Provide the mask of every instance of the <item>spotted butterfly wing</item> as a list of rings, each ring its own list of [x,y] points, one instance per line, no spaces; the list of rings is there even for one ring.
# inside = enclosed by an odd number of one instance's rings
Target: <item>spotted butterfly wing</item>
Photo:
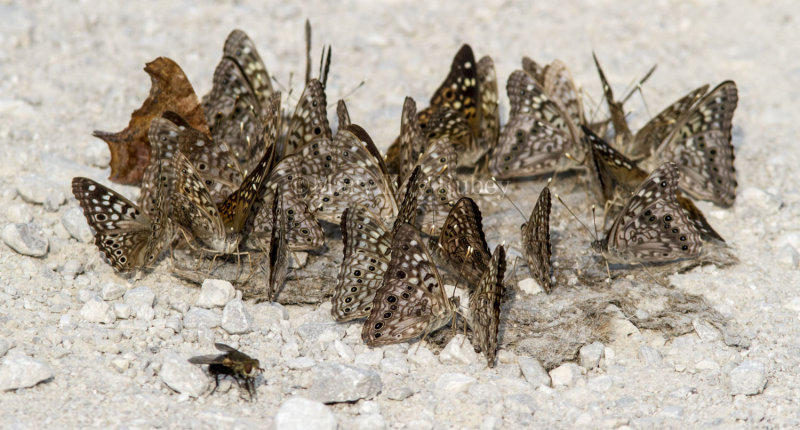
[[[450,211],[461,196],[460,189],[454,172],[457,165],[457,156],[454,147],[446,136],[431,143],[425,152],[420,158],[417,165],[420,169],[420,173],[414,181],[410,177],[401,188],[406,193],[410,186],[416,190],[418,206],[417,211],[417,219],[423,231],[430,235],[437,235],[442,224]]]
[[[705,96],[684,116],[657,150],[656,158],[663,161],[672,161],[676,163],[681,173],[681,187],[685,192],[698,199],[709,200],[720,206],[731,206],[734,201],[736,184],[734,162],[734,151],[731,142],[731,133],[732,119],[738,100],[738,92],[734,81],[726,81],[720,84]]]
[[[392,240],[392,256],[382,284],[373,301],[373,308],[362,329],[362,338],[370,347],[403,342],[434,331],[450,322],[454,315],[454,308],[446,296],[437,270],[416,228],[409,224],[401,224]]]
[[[339,322],[366,317],[371,313],[375,293],[382,283],[384,274],[389,265],[391,253],[391,233],[386,225],[370,211],[359,208],[347,208],[342,215],[341,227],[344,250],[344,255],[332,301],[331,315]]]
[[[472,130],[477,131],[479,124],[478,104],[480,99],[480,93],[478,87],[478,75],[477,64],[472,49],[468,44],[463,44],[454,57],[449,74],[431,98],[430,105],[433,111],[437,108],[443,106],[451,108],[460,113],[469,124]],[[426,110],[420,113],[420,123],[424,126],[427,122]]]
[[[702,248],[700,235],[679,204],[676,197],[680,173],[675,163],[668,162],[655,169],[633,194],[615,220],[604,239],[593,242],[592,247],[613,262],[628,263],[637,263],[666,262],[681,259],[695,258],[700,255]]]
[[[404,222],[413,224],[416,216],[416,194],[410,189],[405,196],[391,232],[380,218],[370,211],[360,207],[354,207],[343,210],[341,225],[343,244],[343,258],[332,300],[332,316],[339,322],[366,317],[370,314],[375,294],[382,282],[384,274],[390,261],[392,237]],[[419,167],[411,175],[415,178],[419,173]]]
[[[212,89],[209,94],[203,97],[203,106],[210,127],[213,131],[220,113],[226,115],[232,110],[238,98],[243,95],[250,94],[255,97],[254,109],[261,119],[269,104],[268,100],[273,91],[267,70],[254,44],[247,34],[241,30],[236,29],[231,32],[227,38],[223,50],[223,57],[215,70]]]
[[[145,268],[154,265],[159,254],[168,238],[168,222],[164,208],[166,192],[159,193],[156,200],[161,210],[154,210],[152,217],[144,212],[136,205],[118,193],[88,178],[78,177],[72,179],[72,191],[82,208],[89,225],[94,231],[95,244],[104,255],[106,261],[116,270],[123,273]]]
[[[606,214],[616,215],[613,209],[617,204],[622,205],[632,195],[635,188],[647,178],[647,174],[637,166],[635,162],[627,158],[613,148],[587,128],[584,129],[586,143],[591,147],[596,176],[599,184],[606,207]],[[689,199],[682,196],[680,190],[675,194],[679,205],[685,210],[690,221],[704,239],[714,239],[724,242],[723,238],[710,225],[700,209]]]
[[[501,307],[501,302],[504,292],[504,277],[506,265],[504,246],[498,245],[493,254],[487,268],[482,275],[469,301],[469,323],[473,333],[473,345],[486,356],[489,367],[494,367],[498,345],[499,320]]]
[[[582,101],[580,92],[575,83],[569,70],[565,64],[558,59],[547,65],[544,71],[544,90],[552,99],[558,103],[563,112],[567,114],[572,127],[578,127],[586,123]]]
[[[317,219],[339,223],[342,211],[348,207],[360,206],[375,213],[378,217],[387,218],[395,217],[398,211],[394,188],[390,180],[381,156],[368,134],[358,125],[352,124],[344,129],[338,131],[334,139],[334,145],[339,154],[340,163],[334,166],[333,171],[329,174],[321,191],[312,199],[311,207],[315,209]]]
[[[280,158],[293,154],[300,148],[315,139],[322,138],[330,139],[332,135],[327,117],[326,104],[326,98],[324,86],[318,79],[311,79],[306,85],[288,125],[285,146],[279,153]]]
[[[552,288],[551,273],[551,261],[552,251],[550,237],[549,221],[551,209],[551,194],[549,188],[545,187],[540,193],[535,206],[527,222],[521,226],[523,246],[523,252],[531,274],[545,292],[549,294]]]
[[[497,79],[495,68],[492,58],[488,56],[485,56],[478,61],[478,78],[480,98],[480,126],[477,136],[478,146],[477,153],[467,157],[461,164],[468,165],[474,164],[477,160],[491,150],[496,144],[499,137],[500,129],[499,102],[499,95]]]
[[[532,76],[522,71],[514,71],[508,79],[507,89],[511,107],[509,121],[503,129],[489,163],[490,171],[495,178],[502,179],[535,175],[552,172],[555,168],[557,163],[566,152],[572,152],[574,157],[575,142],[579,141],[570,121],[558,105],[547,96],[543,88]]]
[[[440,257],[454,272],[467,281],[470,291],[475,288],[488,267],[491,256],[482,227],[482,215],[477,205],[470,197],[461,197],[450,211],[443,224],[437,240],[432,247],[434,255]]]

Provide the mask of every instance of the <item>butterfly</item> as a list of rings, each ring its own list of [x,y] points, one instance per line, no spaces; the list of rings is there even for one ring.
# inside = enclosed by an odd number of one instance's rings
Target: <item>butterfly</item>
[[[475,288],[488,267],[491,254],[482,227],[482,215],[477,205],[470,197],[462,197],[453,206],[445,220],[437,239],[432,241],[431,247],[434,255],[444,260],[451,269],[467,282],[470,290]]]
[[[606,208],[606,216],[615,215],[614,208],[623,204],[632,195],[635,188],[647,178],[647,173],[638,167],[636,163],[617,151],[589,129],[584,127],[584,140],[591,149],[593,163],[597,179]],[[696,207],[692,201],[681,194],[679,189],[675,194],[679,205],[685,210],[690,221],[704,239],[714,239],[724,242],[724,240],[710,225],[700,209]]]
[[[552,251],[550,237],[549,221],[551,209],[551,194],[549,188],[545,187],[540,193],[535,206],[531,213],[528,222],[521,226],[523,250],[531,274],[548,295],[553,287],[551,279],[551,261]]]
[[[562,103],[551,99],[542,84],[525,71],[517,70],[509,76],[507,88],[511,108],[508,122],[502,130],[489,162],[489,171],[495,178],[504,179],[554,172],[557,162],[568,152],[581,163],[583,150],[581,146],[580,135],[574,117],[564,110]]]
[[[211,393],[212,395],[219,386],[219,379],[221,375],[230,375],[238,382],[243,381],[252,401],[255,397],[256,393],[255,386],[255,379],[258,373],[264,372],[258,359],[252,358],[246,354],[222,343],[215,343],[215,347],[224,354],[196,356],[189,358],[189,362],[195,364],[209,364],[209,372],[215,377],[215,386]]]
[[[410,187],[414,188],[418,196],[418,217],[423,231],[431,235],[437,234],[443,221],[460,196],[460,188],[454,173],[458,163],[456,151],[448,135],[442,135],[429,142],[426,149],[414,161],[413,168],[420,167],[421,174],[413,181],[409,178],[398,177],[402,184],[399,188],[405,194]],[[407,130],[410,135],[418,135],[419,129],[415,130]],[[405,106],[413,108],[413,100]],[[410,140],[415,137],[400,137]]]
[[[168,216],[169,202],[164,182],[160,181],[156,193],[156,203],[151,213],[146,213],[139,207],[118,193],[90,179],[76,176],[72,181],[72,192],[82,208],[89,225],[94,231],[95,244],[105,256],[106,262],[119,272],[127,272],[152,267],[156,262],[159,255],[171,236],[171,227]]]
[[[343,242],[343,258],[332,300],[332,316],[339,322],[366,317],[370,314],[375,294],[382,282],[384,274],[390,262],[392,247],[392,238],[396,230],[404,223],[414,224],[416,216],[417,197],[414,190],[408,190],[400,207],[399,213],[391,230],[384,224],[382,217],[362,207],[351,207],[344,210],[340,224]],[[413,179],[419,174],[419,167],[412,174]]]
[[[213,130],[221,114],[226,115],[232,110],[237,100],[242,96],[251,95],[254,99],[253,108],[257,117],[262,119],[266,117],[270,97],[273,91],[269,74],[253,42],[243,30],[235,29],[227,36],[223,50],[223,56],[215,69],[212,90],[202,98],[202,103],[209,126]]]
[[[203,176],[208,166],[204,163],[194,163],[181,151],[174,153],[174,168],[177,175],[173,200],[173,213],[175,221],[190,238],[201,243],[209,252],[227,254],[234,253],[237,249],[242,236],[242,231],[249,217],[253,205],[262,193],[264,184],[270,173],[274,161],[275,147],[274,143],[277,136],[276,119],[280,96],[272,98],[272,120],[267,122],[263,135],[259,140],[265,151],[257,166],[244,178],[238,188],[230,194],[220,203],[215,202],[209,187],[213,182]],[[201,148],[206,145],[196,141]]]
[[[623,130],[618,143],[633,160],[646,159],[645,164],[652,166],[668,161],[676,162],[681,172],[681,188],[695,199],[708,200],[720,206],[729,206],[733,204],[737,183],[735,178],[734,151],[731,142],[732,118],[738,103],[738,91],[734,81],[724,81],[709,92],[707,84],[692,91],[660,112],[634,135],[625,132],[627,125],[620,106],[611,110],[618,117],[613,121]],[[613,98],[613,93],[595,57],[609,107],[620,105]]]
[[[288,252],[286,236],[286,222],[284,213],[279,196],[275,194],[272,207],[273,215],[273,222],[268,259],[270,270],[268,285],[268,301],[274,301],[284,282],[288,271]]]
[[[335,152],[336,163],[332,164],[330,173],[317,179],[324,182],[324,186],[312,197],[310,205],[314,208],[316,217],[321,220],[338,223],[341,219],[341,212],[348,207],[359,206],[373,212],[378,216],[384,218],[394,217],[398,211],[394,188],[381,156],[371,139],[364,129],[357,125],[353,124],[339,130],[333,140],[331,151]]]
[[[486,56],[476,63],[472,48],[464,43],[455,55],[448,75],[430,99],[430,105],[418,113],[418,121],[423,133],[430,141],[442,136],[447,136],[458,147],[464,165],[472,165],[480,159],[496,141],[499,128],[498,96],[494,64],[491,58]],[[412,163],[416,160],[402,160],[402,140],[397,138],[387,151],[386,162],[391,171],[400,171],[403,161]]]
[[[469,324],[473,333],[473,342],[475,347],[486,356],[489,368],[494,366],[498,344],[499,321],[501,306],[501,302],[504,292],[504,277],[506,265],[506,255],[503,245],[498,245],[493,254],[487,268],[482,275],[474,291],[469,300]]]
[[[593,249],[603,254],[609,261],[627,264],[634,263],[667,262],[673,260],[694,258],[700,255],[702,248],[702,242],[699,233],[677,201],[676,195],[680,174],[675,163],[667,162],[655,169],[639,186],[627,202],[612,224],[604,239],[597,240],[592,243]]]
[[[400,225],[393,237],[391,259],[384,276],[383,283],[375,295],[371,312],[362,329],[362,339],[371,347],[402,342],[432,332],[445,325],[453,319],[455,314],[455,306],[447,297],[438,272],[416,228],[410,224],[406,223]]]

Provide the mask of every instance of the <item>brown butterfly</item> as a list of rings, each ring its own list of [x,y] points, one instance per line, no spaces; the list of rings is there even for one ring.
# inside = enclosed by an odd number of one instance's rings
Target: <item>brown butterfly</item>
[[[362,329],[362,338],[370,347],[403,342],[434,331],[450,322],[455,317],[455,307],[447,297],[436,267],[416,228],[405,222],[397,230],[392,240],[391,260],[384,275],[383,282],[374,299],[372,309]]]
[[[551,194],[549,188],[545,187],[540,193],[536,204],[527,223],[523,224],[521,228],[524,255],[527,261],[530,273],[539,284],[548,295],[553,287],[551,279],[551,261],[552,251],[550,237],[549,221],[551,209]]]
[[[473,334],[474,347],[485,355],[489,367],[494,367],[498,344],[499,320],[501,308],[501,303],[505,290],[503,283],[506,265],[505,251],[503,245],[497,245],[487,268],[482,275],[474,291],[469,300],[469,324]]]
[[[488,267],[491,254],[482,227],[482,215],[477,205],[470,197],[462,197],[455,204],[445,220],[437,239],[432,241],[431,248],[436,256],[443,260],[452,271],[467,281],[470,291],[477,287],[482,276]]]

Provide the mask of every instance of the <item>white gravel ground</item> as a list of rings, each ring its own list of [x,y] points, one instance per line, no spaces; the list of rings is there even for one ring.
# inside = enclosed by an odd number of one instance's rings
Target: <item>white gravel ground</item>
[[[800,275],[800,207],[798,129],[800,90],[800,5],[796,2],[587,1],[583,2],[431,1],[250,2],[246,1],[73,2],[45,1],[0,2],[0,224],[4,243],[0,247],[0,428],[88,427],[389,428],[635,427],[800,427]],[[458,337],[438,356],[424,346],[399,345],[371,350],[360,341],[360,324],[333,324],[327,303],[316,307],[244,303],[224,289],[205,292],[170,275],[165,261],[156,271],[134,282],[120,277],[100,259],[70,191],[70,178],[83,175],[103,181],[108,176],[106,144],[90,136],[92,129],[119,131],[149,92],[149,80],[141,67],[157,56],[169,56],[183,67],[200,96],[207,91],[227,33],[234,28],[245,29],[255,41],[271,74],[287,85],[289,73],[296,88],[303,69],[303,21],[308,17],[313,22],[315,47],[327,42],[335,47],[328,96],[331,103],[365,79],[367,84],[347,98],[351,115],[384,150],[398,132],[402,97],[410,95],[423,105],[445,74],[460,43],[469,42],[478,56],[493,55],[501,85],[524,54],[545,62],[560,57],[594,101],[601,93],[590,55],[595,49],[617,91],[657,63],[659,68],[643,90],[652,113],[699,85],[734,79],[741,99],[733,122],[739,187],[735,204],[730,210],[699,204],[742,262],[723,269],[707,266],[670,278],[679,290],[704,296],[714,308],[743,326],[749,348],[727,347],[716,328],[696,320],[695,331],[676,338],[629,326],[616,326],[608,343],[588,345],[575,360],[546,374],[537,361],[502,350],[498,367],[491,369]],[[214,341],[232,344],[260,359],[266,371],[258,381],[258,400],[248,403],[228,381],[211,397],[205,396],[214,383],[185,358],[213,352]],[[641,99],[633,98],[634,124],[641,125],[647,118]],[[507,100],[503,93],[500,104],[505,119]],[[135,188],[113,186],[132,196]],[[514,233],[519,219],[508,220]]]

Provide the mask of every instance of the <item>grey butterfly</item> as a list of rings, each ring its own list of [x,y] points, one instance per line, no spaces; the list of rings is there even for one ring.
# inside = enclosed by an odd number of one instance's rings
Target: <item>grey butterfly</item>
[[[270,144],[255,169],[245,177],[239,188],[224,199],[219,205],[215,203],[210,192],[197,167],[180,151],[174,155],[174,166],[177,176],[174,195],[173,212],[175,221],[190,240],[199,242],[206,252],[228,254],[236,252],[242,236],[242,231],[250,215],[250,211],[257,198],[262,194],[262,190],[273,164],[275,145]],[[266,145],[266,139],[273,139],[274,131],[262,140],[262,145]]]
[[[332,150],[336,152],[331,171],[327,176],[319,179],[324,181],[324,186],[312,197],[310,205],[315,209],[317,218],[321,220],[338,223],[341,219],[341,213],[348,207],[362,207],[373,212],[379,217],[388,218],[395,217],[398,211],[394,188],[381,156],[368,134],[358,125],[353,124],[339,130],[334,138]]]
[[[642,263],[667,262],[682,259],[696,258],[702,252],[702,242],[699,234],[677,201],[676,195],[680,174],[675,163],[668,162],[655,169],[637,189],[616,218],[604,239],[593,241],[592,248],[601,253],[611,262],[624,263]]]
[[[343,258],[332,300],[332,316],[339,322],[365,317],[370,314],[375,294],[382,282],[384,274],[390,262],[394,232],[404,223],[414,224],[416,216],[417,197],[414,190],[409,190],[405,196],[398,215],[391,230],[384,224],[382,217],[362,207],[352,207],[344,210],[340,224],[343,242]],[[411,175],[415,178],[419,173],[419,167]]]
[[[498,345],[499,319],[501,308],[501,303],[505,290],[503,283],[506,265],[504,247],[498,244],[486,269],[482,275],[474,291],[469,300],[469,324],[473,334],[473,343],[475,348],[486,356],[489,368],[494,366]]]
[[[523,224],[521,228],[524,255],[527,261],[530,273],[547,294],[552,290],[551,272],[551,261],[552,251],[550,237],[549,220],[551,209],[551,194],[549,188],[545,187],[540,193],[534,208],[527,223]]]
[[[539,82],[526,72],[519,70],[512,73],[508,80],[507,89],[511,107],[508,122],[501,132],[497,145],[492,154],[489,165],[490,174],[499,179],[504,179],[542,174],[554,171],[557,163],[565,153],[571,153],[573,157],[582,163],[585,151],[580,143],[580,136],[576,125],[560,104],[552,100]]]
[[[637,164],[620,153],[586,127],[584,127],[584,141],[590,146],[597,180],[606,208],[606,217],[613,216],[617,213],[616,209],[621,207],[633,193],[637,186],[649,176]],[[679,205],[685,210],[688,217],[703,239],[725,241],[708,222],[700,209],[689,199],[683,196],[678,189],[676,196]]]
[[[362,329],[362,338],[370,347],[403,342],[437,330],[452,320],[455,314],[454,304],[447,297],[438,272],[416,228],[410,224],[404,223],[399,227],[392,240],[392,255],[381,286],[375,296],[372,309]]]

